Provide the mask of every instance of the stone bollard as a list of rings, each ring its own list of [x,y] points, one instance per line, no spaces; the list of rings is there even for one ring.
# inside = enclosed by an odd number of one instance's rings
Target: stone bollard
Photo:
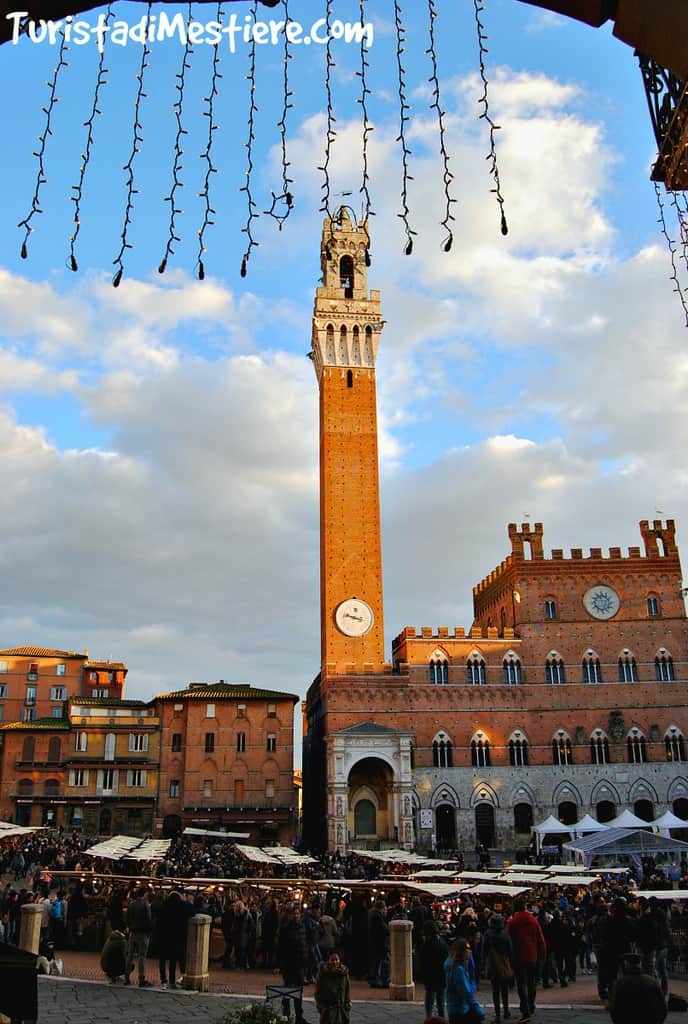
[[[43,914],[43,909],[41,905],[31,903],[22,905],[20,912],[20,924],[18,948],[35,955],[39,953],[40,940]]]
[[[183,980],[183,987],[188,990],[207,992],[209,988],[209,952],[212,917],[202,914],[198,914],[189,919],[187,937],[186,967]]]
[[[412,940],[412,922],[404,920],[395,920],[390,923],[391,961],[391,970],[389,996],[390,1000],[403,1001],[413,1001],[415,996],[415,986],[413,980]]]

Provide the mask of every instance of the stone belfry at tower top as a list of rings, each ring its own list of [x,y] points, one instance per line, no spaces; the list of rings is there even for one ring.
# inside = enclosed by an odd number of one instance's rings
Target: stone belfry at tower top
[[[322,284],[316,289],[311,354],[320,389],[321,648],[321,671],[324,676],[380,671],[384,663],[384,642],[375,366],[382,326],[379,290],[368,291],[367,270],[368,224],[358,224],[348,208],[342,207],[332,219],[325,219],[321,244]]]

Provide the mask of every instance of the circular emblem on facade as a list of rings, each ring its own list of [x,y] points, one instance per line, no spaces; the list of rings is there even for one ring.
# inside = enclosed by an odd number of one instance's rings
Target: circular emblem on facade
[[[348,637],[362,637],[371,629],[374,619],[373,611],[367,603],[356,598],[352,598],[344,601],[338,606],[335,612],[335,622],[338,629]]]
[[[583,603],[586,610],[592,617],[601,620],[608,620],[616,615],[620,606],[620,600],[618,595],[611,587],[604,585],[598,585],[587,590],[583,597]]]

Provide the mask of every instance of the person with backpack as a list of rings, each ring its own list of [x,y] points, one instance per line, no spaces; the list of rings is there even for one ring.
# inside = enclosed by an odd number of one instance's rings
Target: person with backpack
[[[514,967],[513,945],[505,926],[504,918],[495,912],[490,918],[488,930],[485,935],[482,948],[483,968],[491,983],[496,1022],[501,1021],[500,1004],[503,1009],[503,1015],[505,1020],[511,1017],[509,1006],[509,988],[515,976]]]

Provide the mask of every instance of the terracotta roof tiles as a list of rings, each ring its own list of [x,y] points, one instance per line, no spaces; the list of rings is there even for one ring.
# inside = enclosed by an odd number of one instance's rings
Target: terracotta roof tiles
[[[228,684],[218,684],[206,685],[195,684],[193,687],[178,691],[157,695],[155,700],[221,700],[225,699],[256,700],[290,700],[295,704],[299,702],[300,698],[292,694],[253,687],[247,684],[232,685]]]

